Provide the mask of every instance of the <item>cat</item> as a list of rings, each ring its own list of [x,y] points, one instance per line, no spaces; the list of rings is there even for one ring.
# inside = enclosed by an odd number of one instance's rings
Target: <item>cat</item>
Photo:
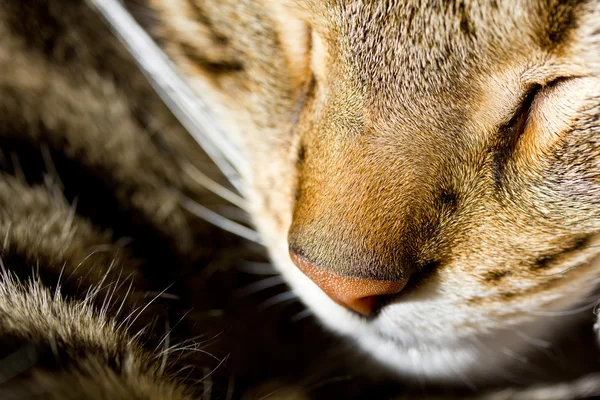
[[[362,350],[399,375],[416,381],[475,386],[484,383],[523,379],[524,362],[545,345],[571,333],[582,318],[592,322],[600,269],[598,265],[599,200],[600,60],[600,1],[434,1],[348,0],[344,1],[150,0],[143,6],[152,11],[145,25],[200,95],[209,99],[246,166],[240,170],[248,208],[277,268],[324,325],[354,341]]]
[[[495,397],[548,398],[591,397],[600,393],[592,327],[598,282],[597,148],[595,135],[600,129],[600,1],[476,1],[308,0],[124,0],[124,4],[162,48],[198,95],[207,101],[226,135],[231,161],[239,171],[243,203],[279,272],[322,324],[357,346],[360,355],[377,363],[376,374],[390,374],[407,385],[476,389],[534,384],[533,389],[499,391]],[[181,263],[186,271],[211,255],[207,228],[190,215],[187,198],[211,198],[192,178],[195,165],[216,172],[132,67],[132,62],[82,2],[8,0],[0,8],[0,69],[3,148],[22,155],[42,147],[44,169],[51,171],[53,159],[61,173],[43,178],[34,162],[4,157],[2,233],[4,239],[1,313],[3,346],[6,356],[24,361],[25,377],[13,368],[8,393],[15,399],[49,393],[56,398],[108,397],[191,398],[206,394],[205,369],[199,368],[190,379],[180,373],[188,364],[218,366],[226,352],[214,363],[155,351],[166,343],[164,295],[171,271],[160,266]],[[192,338],[198,329],[186,320],[173,336]],[[105,254],[91,266],[85,262],[98,246]],[[139,244],[131,250],[117,238],[133,236]],[[182,295],[187,301],[196,296],[209,303],[207,296],[193,290]],[[135,314],[145,304],[151,313]],[[30,271],[38,261],[39,277]],[[367,360],[356,367],[372,369]],[[140,257],[147,268],[136,268]]]

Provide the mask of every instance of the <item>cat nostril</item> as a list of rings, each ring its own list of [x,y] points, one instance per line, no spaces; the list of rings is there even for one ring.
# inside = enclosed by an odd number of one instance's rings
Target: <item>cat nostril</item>
[[[295,265],[308,277],[322,289],[324,293],[337,303],[351,310],[366,316],[371,315],[377,306],[379,296],[394,294],[399,292],[403,289],[407,282],[406,280],[394,281],[386,281],[367,279],[349,277],[345,277],[329,272],[319,268],[304,258],[290,251],[290,256]]]

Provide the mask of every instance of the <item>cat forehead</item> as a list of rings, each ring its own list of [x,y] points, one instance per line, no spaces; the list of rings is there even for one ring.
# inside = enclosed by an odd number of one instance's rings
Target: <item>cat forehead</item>
[[[520,0],[494,1],[475,1],[463,0],[439,1],[341,0],[317,1],[304,0],[305,9],[310,10],[313,26],[326,40],[337,43],[339,48],[363,60],[372,60],[380,65],[394,64],[394,60],[415,56],[425,60],[442,56],[454,58],[467,56],[468,48],[472,51],[484,46],[496,50],[495,45],[501,48],[512,47],[516,50],[528,48],[548,52],[568,44],[571,32],[579,26],[581,15],[587,10],[598,7],[599,1]]]
[[[331,70],[354,87],[346,92],[362,93],[361,103],[374,101],[374,110],[389,110],[410,102],[412,110],[420,114],[426,106],[429,113],[432,99],[442,106],[445,98],[451,105],[471,102],[477,85],[481,88],[487,85],[485,80],[512,70],[516,72],[509,79],[512,86],[503,88],[504,92],[517,92],[523,89],[517,75],[534,66],[541,67],[549,58],[568,57],[569,49],[576,40],[575,32],[586,19],[584,17],[591,7],[598,7],[600,2],[538,0],[478,1],[360,1],[355,0],[318,2],[307,0],[308,9],[320,16],[312,19],[314,29],[326,44]]]

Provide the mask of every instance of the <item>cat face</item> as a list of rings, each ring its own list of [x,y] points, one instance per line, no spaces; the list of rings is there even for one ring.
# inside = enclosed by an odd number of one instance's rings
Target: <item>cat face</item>
[[[592,295],[600,277],[598,234],[600,227],[600,71],[599,2],[519,1],[502,2],[324,1],[303,0],[292,3],[236,1],[235,5],[204,1],[205,11],[219,9],[209,19],[228,55],[236,59],[239,71],[200,68],[182,49],[183,38],[170,43],[170,53],[200,88],[210,85],[216,103],[223,104],[223,114],[250,164],[244,172],[251,211],[275,263],[297,294],[328,327],[349,337],[382,363],[407,376],[452,381],[463,379],[494,379],[504,367],[514,361],[509,355],[525,353],[533,344],[565,332],[575,311],[589,312],[596,299]],[[192,12],[178,1],[167,4],[172,15]],[[183,31],[167,21],[162,26],[184,35]],[[495,363],[481,365],[492,356]]]

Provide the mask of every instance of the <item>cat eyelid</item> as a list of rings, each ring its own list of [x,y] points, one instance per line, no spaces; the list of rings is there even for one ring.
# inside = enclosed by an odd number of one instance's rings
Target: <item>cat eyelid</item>
[[[568,78],[560,77],[545,84],[535,83],[531,83],[528,87],[525,93],[512,113],[510,119],[499,127],[497,140],[494,147],[494,179],[500,186],[503,182],[504,170],[507,162],[514,157],[518,150],[521,140],[528,128],[528,124],[530,124],[536,101],[539,95],[552,89],[554,86]]]
[[[505,129],[511,127],[516,127],[525,124],[527,119],[531,113],[531,108],[533,105],[536,97],[544,87],[540,84],[534,83],[530,84],[527,90],[524,95],[520,100],[516,108],[511,115],[510,120],[503,126]]]
[[[535,82],[529,84],[524,94],[518,102],[512,113],[510,113],[510,119],[505,123],[501,125],[500,129],[505,130],[509,129],[513,131],[513,134],[520,136],[523,132],[531,115],[536,102],[536,98],[545,92],[552,90],[552,88],[565,81],[572,79],[571,77],[558,76],[543,83]]]

